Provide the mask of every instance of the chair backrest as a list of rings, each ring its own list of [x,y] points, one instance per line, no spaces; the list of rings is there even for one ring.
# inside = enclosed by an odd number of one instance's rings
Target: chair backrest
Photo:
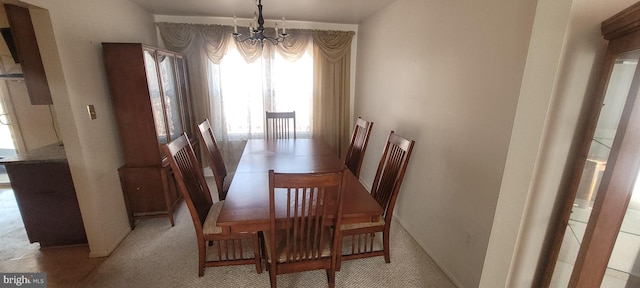
[[[327,173],[276,173],[270,169],[269,174],[270,206],[270,213],[271,225],[270,242],[271,259],[279,259],[278,263],[320,260],[321,256],[327,257],[327,252],[331,252],[328,256],[335,257],[334,249],[337,245],[339,233],[335,233],[330,227],[340,227],[343,194],[342,189],[346,182],[346,170]],[[276,222],[276,215],[285,216],[281,214],[287,215],[283,221]],[[330,242],[330,248],[320,244]],[[284,232],[286,233],[275,233],[276,229]],[[275,239],[282,236],[287,239]],[[303,270],[320,269],[312,268]]]
[[[210,123],[207,118],[203,122],[198,125],[200,139],[204,145],[205,154],[210,167],[212,170],[218,193],[219,200],[224,200],[226,197],[226,192],[223,188],[225,179],[228,173],[223,159],[212,131]]]
[[[183,135],[168,144],[161,146],[170,163],[179,191],[181,192],[189,210],[196,229],[196,233],[202,234],[202,226],[213,203],[211,195],[192,147],[187,136]]]
[[[359,117],[356,122],[350,144],[345,157],[345,164],[353,174],[357,177],[359,177],[362,161],[363,161],[371,130],[373,126],[373,122],[366,121]]]
[[[296,122],[295,111],[290,112],[266,112],[265,134],[265,138],[270,139],[281,139],[296,138]]]
[[[387,222],[391,219],[396,200],[408,163],[415,141],[406,139],[398,135],[391,131],[384,149],[383,154],[376,173],[372,187],[372,195],[384,210],[384,217]]]

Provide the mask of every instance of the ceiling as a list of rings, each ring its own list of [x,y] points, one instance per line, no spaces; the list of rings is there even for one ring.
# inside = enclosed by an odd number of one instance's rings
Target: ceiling
[[[288,20],[348,24],[356,24],[365,18],[384,8],[396,0],[262,0],[264,19],[279,19],[284,16]],[[231,17],[235,15],[239,18],[253,18],[253,13],[257,11],[256,0],[129,0],[156,15],[200,16]]]

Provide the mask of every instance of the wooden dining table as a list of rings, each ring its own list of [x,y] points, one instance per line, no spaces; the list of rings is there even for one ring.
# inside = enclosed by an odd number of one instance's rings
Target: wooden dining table
[[[271,168],[277,173],[305,173],[338,171],[344,168],[344,163],[324,141],[319,139],[252,139],[248,140],[229,189],[217,223],[224,233],[235,233],[265,231],[270,229],[269,191],[268,172]],[[343,191],[344,195],[342,214],[342,224],[348,224],[377,221],[384,211],[367,190],[352,173],[346,170],[348,174],[346,186]],[[280,213],[276,212],[276,219]]]

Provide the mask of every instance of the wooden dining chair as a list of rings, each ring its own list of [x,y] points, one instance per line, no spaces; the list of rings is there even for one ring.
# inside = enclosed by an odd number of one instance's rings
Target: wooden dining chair
[[[362,161],[363,161],[369,138],[373,126],[373,122],[366,121],[359,117],[356,122],[349,147],[345,155],[345,164],[353,174],[357,177],[359,177]]]
[[[296,122],[295,111],[289,112],[270,112],[266,111],[266,120],[265,131],[266,139],[283,139],[296,138]]]
[[[225,201],[213,202],[210,192],[206,183],[200,166],[196,158],[192,147],[187,136],[183,135],[170,143],[161,147],[165,153],[174,172],[174,176],[188,208],[195,227],[198,245],[199,263],[198,275],[203,277],[205,267],[251,264],[255,264],[257,273],[262,272],[259,248],[259,239],[257,233],[235,233],[223,234],[221,229],[217,224],[217,218]],[[207,244],[212,244],[208,247],[215,250],[215,258],[207,261]],[[253,249],[253,257],[245,255],[250,253]]]
[[[390,227],[394,208],[398,194],[412,151],[415,141],[406,139],[398,135],[391,131],[384,149],[383,154],[376,173],[372,187],[371,194],[372,196],[384,210],[383,214],[378,222],[369,222],[353,224],[345,224],[340,226],[341,244],[347,244],[338,255],[338,259],[336,265],[338,272],[341,266],[341,260],[345,260],[384,255],[385,262],[390,264],[389,237]],[[383,245],[382,250],[374,250],[374,238],[376,232],[382,232],[383,240]],[[350,246],[348,241],[341,241],[350,236]]]
[[[224,161],[219,149],[208,119],[206,119],[198,125],[200,139],[204,145],[205,156],[213,173],[218,193],[219,200],[224,200],[235,173],[227,171]]]
[[[321,269],[325,269],[330,287],[335,287],[335,266],[337,258],[339,234],[333,227],[340,227],[343,197],[342,189],[346,182],[347,170],[328,173],[301,173],[295,174],[276,173],[272,170],[269,171],[270,230],[264,232],[265,247],[271,286],[277,288],[275,275]]]

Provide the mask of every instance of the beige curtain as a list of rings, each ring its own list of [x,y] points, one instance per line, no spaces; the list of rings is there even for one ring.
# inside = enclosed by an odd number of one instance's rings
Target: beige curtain
[[[257,45],[251,45],[247,42],[236,44],[244,59],[249,63],[256,61],[262,56],[273,53],[272,48],[283,57],[292,60],[298,59],[304,54],[309,42],[313,42],[314,50],[314,80],[313,137],[323,138],[342,157],[350,137],[350,68],[351,42],[355,32],[290,29],[285,45],[264,45],[263,50]],[[232,38],[233,26],[188,24],[182,23],[158,23],[160,34],[167,48],[184,54],[187,61],[196,122],[200,122],[211,115],[211,99],[206,60],[220,63]],[[239,28],[241,33],[248,33],[244,28]],[[213,125],[218,125],[216,121]]]
[[[346,151],[350,137],[350,70],[351,42],[355,32],[331,31],[315,31],[314,36],[314,85],[313,126],[314,136],[322,138],[329,145],[342,157]]]

